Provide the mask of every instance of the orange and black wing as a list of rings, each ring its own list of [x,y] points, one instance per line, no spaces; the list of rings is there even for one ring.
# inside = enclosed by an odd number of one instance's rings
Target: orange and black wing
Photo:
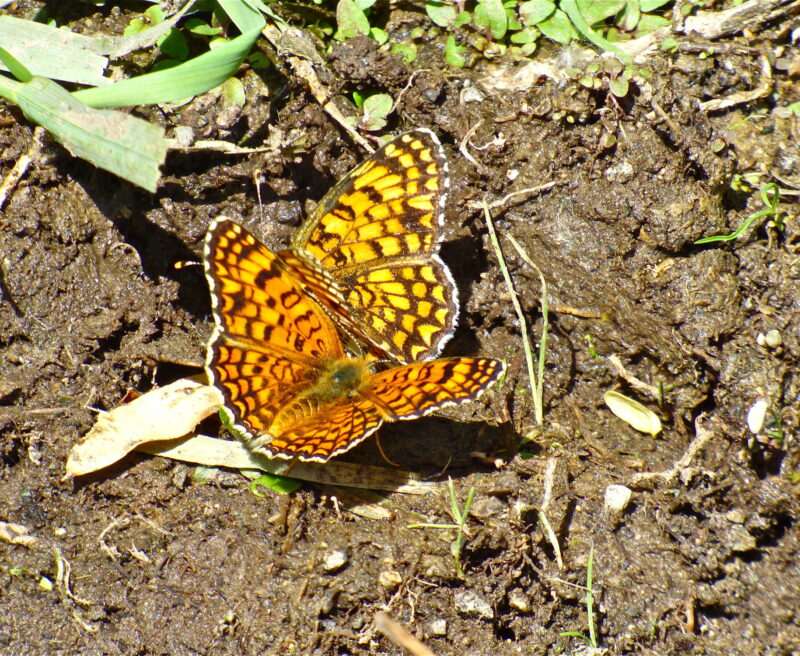
[[[438,255],[442,235],[446,197],[449,183],[446,158],[438,138],[429,130],[416,130],[402,135],[379,150],[343,178],[326,196],[303,226],[293,242],[293,254],[303,263],[297,266],[299,278],[320,269],[329,272],[336,285],[309,284],[311,291],[321,303],[334,313],[345,328],[373,346],[377,351],[403,363],[427,360],[439,353],[455,329],[458,311],[457,291],[450,272]]]
[[[504,373],[504,362],[495,359],[462,357],[440,359],[393,368],[375,374],[370,380],[370,384],[361,394],[370,399],[382,413],[386,421],[408,420],[420,417],[446,406],[476,400]]]
[[[205,248],[205,266],[210,287],[215,326],[208,348],[206,368],[209,379],[222,393],[226,412],[237,429],[249,441],[269,433],[273,420],[282,407],[315,379],[324,360],[344,357],[342,345],[335,328],[325,313],[306,293],[279,258],[240,225],[223,217],[212,222],[207,234]]]
[[[351,449],[375,432],[384,421],[382,414],[371,400],[357,395],[343,397],[320,403],[309,403],[305,408],[300,401],[294,409],[302,412],[290,412],[280,415],[273,426],[272,438],[268,444],[264,443],[260,450],[268,455],[283,457],[296,457],[301,460],[324,462]]]

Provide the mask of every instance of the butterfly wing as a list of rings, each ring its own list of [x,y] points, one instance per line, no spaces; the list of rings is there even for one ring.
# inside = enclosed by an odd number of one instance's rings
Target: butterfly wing
[[[215,327],[209,343],[206,366],[209,379],[222,393],[226,412],[245,438],[254,439],[269,432],[273,421],[282,406],[315,380],[324,361],[345,357],[335,328],[323,310],[310,299],[279,257],[238,224],[223,217],[214,221],[208,229],[205,247],[205,265],[211,293]]]
[[[340,398],[322,403],[297,404],[285,414],[281,413],[273,427],[273,436],[268,444],[264,443],[260,450],[269,456],[290,457],[296,456],[301,460],[323,462],[356,446],[377,430],[383,422],[383,417],[372,401],[359,396]]]
[[[276,416],[270,430],[270,435],[252,443],[251,448],[272,457],[296,457],[301,460],[324,462],[351,449],[376,431],[384,421],[408,420],[420,417],[446,406],[476,399],[504,372],[504,364],[497,360],[481,358],[451,358],[402,366],[370,375],[364,363],[363,384],[354,394],[337,396],[324,400],[303,394],[291,402]]]
[[[392,368],[378,373],[371,377],[369,386],[362,392],[363,396],[371,400],[382,413],[386,421],[408,420],[420,417],[446,406],[477,399],[503,374],[505,367],[503,362],[495,359],[462,357],[440,359]]]
[[[298,267],[299,277],[304,278],[303,270],[322,269],[330,273],[337,285],[309,285],[311,293],[340,319],[346,328],[374,346],[378,351],[402,363],[430,359],[439,353],[454,331],[458,312],[457,290],[449,270],[438,256],[448,185],[447,164],[442,147],[435,135],[427,130],[416,130],[402,135],[379,150],[343,178],[324,198],[293,241],[293,254],[304,263]]]

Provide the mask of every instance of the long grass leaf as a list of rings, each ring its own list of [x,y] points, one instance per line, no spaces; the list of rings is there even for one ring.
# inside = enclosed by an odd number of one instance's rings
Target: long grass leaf
[[[133,116],[115,111],[94,109],[81,102],[55,82],[44,78],[34,77],[30,82],[22,84],[17,88],[14,99],[28,119],[46,128],[54,138],[65,146],[69,152],[119,176],[149,191],[154,192],[160,175],[159,167],[164,161],[168,144],[163,135],[163,129]]]
[[[172,68],[124,80],[108,86],[82,90],[72,93],[75,98],[92,107],[114,107],[171,102],[192,97],[219,85],[235,73],[260,33],[258,29],[252,30],[193,59]]]
[[[263,28],[266,22],[262,13],[253,3],[246,0],[217,0],[219,6],[243,34],[252,30],[259,30]]]
[[[10,16],[0,16],[0,44],[26,67],[32,74],[53,79],[96,86],[108,85],[111,81],[103,76],[109,60],[95,52],[93,39],[84,35]],[[0,70],[8,70],[5,66],[0,65]]]

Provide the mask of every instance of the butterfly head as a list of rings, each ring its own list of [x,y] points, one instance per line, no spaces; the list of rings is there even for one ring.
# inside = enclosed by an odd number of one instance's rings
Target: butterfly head
[[[315,383],[301,395],[309,399],[323,402],[352,396],[362,390],[367,384],[372,373],[367,358],[345,358],[332,360],[326,363],[320,372]]]

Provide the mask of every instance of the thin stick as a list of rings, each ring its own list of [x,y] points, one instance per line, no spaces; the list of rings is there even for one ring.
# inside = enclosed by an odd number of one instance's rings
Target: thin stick
[[[486,200],[484,199],[483,207],[490,238],[513,305],[519,321],[527,369],[533,397],[535,417],[538,425],[543,424],[543,411],[541,405],[541,399],[537,397],[536,391],[538,387],[536,375],[534,368],[532,352],[526,320],[503,255]]]
[[[262,33],[272,44],[280,55],[284,57],[297,75],[305,81],[310,92],[323,109],[335,121],[359,144],[369,153],[374,152],[374,148],[355,130],[353,126],[333,102],[333,95],[320,80],[315,71],[313,63],[299,53],[305,46],[303,33],[295,30],[283,40],[283,33],[275,25],[268,25],[263,28]],[[316,53],[312,43],[308,53]],[[317,65],[324,65],[321,58]]]
[[[534,187],[526,188],[510,192],[502,198],[489,204],[489,209],[492,210],[502,207],[510,200],[515,197],[524,195],[531,196],[542,191],[545,191],[554,187],[565,185],[567,181],[557,180]],[[479,209],[484,206],[482,201],[472,201],[466,204],[469,209]]]
[[[377,612],[374,618],[374,624],[377,630],[398,646],[405,650],[413,656],[435,656],[434,652],[427,647],[400,624],[394,620],[387,614],[382,612]]]
[[[645,472],[634,474],[631,485],[636,486],[644,481],[659,478],[668,483],[680,475],[681,472],[689,468],[690,464],[697,454],[716,433],[702,426],[700,422],[706,419],[706,414],[701,414],[695,421],[695,426],[696,436],[682,456],[671,468],[660,472]]]
[[[483,122],[483,120],[480,120],[470,128],[462,140],[459,146],[460,151],[468,161],[473,164],[476,168],[482,172],[486,172],[486,167],[475,159],[467,149],[467,146],[470,138],[472,137]]]
[[[549,328],[548,313],[549,312],[547,285],[545,279],[539,267],[535,264],[515,238],[509,233],[507,237],[525,263],[535,270],[539,276],[541,285],[541,293],[540,300],[542,316],[542,332],[539,349],[537,387],[534,391],[534,395],[538,400],[538,405],[541,411],[543,404],[543,383],[546,355],[547,337]],[[542,423],[541,416],[538,423]]]
[[[624,366],[620,358],[615,353],[609,356],[609,361],[617,371],[619,375],[631,385],[635,389],[646,394],[655,400],[659,400],[661,396],[660,391],[657,387],[644,382],[632,375]]]
[[[30,165],[40,154],[42,147],[42,139],[44,135],[44,129],[40,126],[34,130],[33,137],[33,142],[27,152],[19,157],[12,170],[8,173],[0,186],[0,208],[2,208],[13,190],[24,176],[27,172]]]

